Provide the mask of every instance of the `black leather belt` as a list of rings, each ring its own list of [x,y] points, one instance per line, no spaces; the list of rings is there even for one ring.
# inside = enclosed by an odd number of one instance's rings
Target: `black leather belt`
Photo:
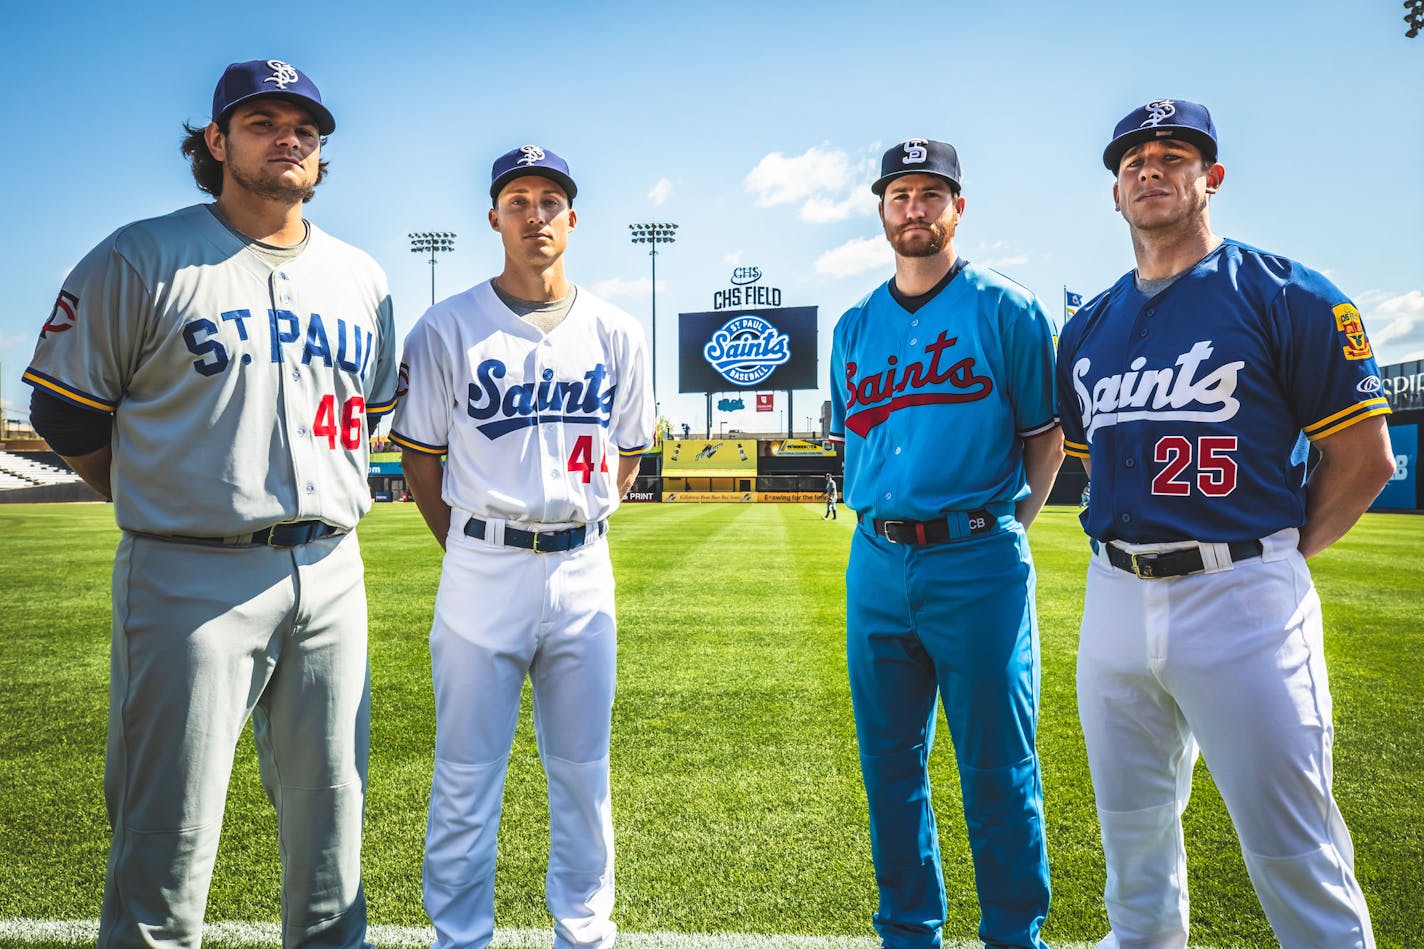
[[[858,516],[859,523],[870,525],[874,533],[893,543],[918,546],[942,543],[992,531],[996,528],[997,518],[984,508],[962,514],[965,520],[962,524],[956,515],[929,521],[867,519]]]
[[[1113,566],[1144,579],[1158,579],[1184,576],[1202,572],[1206,569],[1200,549],[1196,547],[1155,553],[1130,553],[1110,543],[1106,547],[1108,559]],[[1232,562],[1254,558],[1262,555],[1263,547],[1259,539],[1231,543],[1227,545]]]
[[[600,521],[595,524],[583,525],[561,530],[538,532],[525,530],[506,525],[503,534],[504,545],[530,550],[537,553],[563,552],[576,549],[594,541],[605,533],[606,521]],[[465,524],[463,531],[467,536],[483,540],[486,536],[486,522],[472,516]]]
[[[250,534],[227,537],[202,537],[174,535],[143,534],[164,541],[220,547],[245,547],[268,546],[276,548],[290,548],[300,546],[325,537],[345,533],[345,529],[336,527],[318,520],[280,523]]]

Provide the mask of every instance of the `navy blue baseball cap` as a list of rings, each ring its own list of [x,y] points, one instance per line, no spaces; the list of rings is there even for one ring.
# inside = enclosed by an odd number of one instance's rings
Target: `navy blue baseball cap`
[[[514,149],[501,156],[492,164],[490,195],[492,200],[497,200],[499,193],[508,182],[522,176],[531,175],[545,177],[562,186],[571,204],[578,190],[570,175],[569,168],[564,159],[549,150],[537,145],[525,145]]]
[[[1159,99],[1137,108],[1116,124],[1113,138],[1103,153],[1104,164],[1110,172],[1117,174],[1124,153],[1130,148],[1144,141],[1162,138],[1176,138],[1190,142],[1200,150],[1207,161],[1215,162],[1218,150],[1215,126],[1209,112],[1205,106],[1185,100]]]
[[[233,63],[228,66],[216,86],[213,99],[212,120],[219,123],[239,104],[258,97],[271,96],[289,100],[310,111],[322,135],[328,135],[335,130],[335,121],[329,110],[323,105],[319,90],[309,77],[284,61],[270,59]]]
[[[881,164],[881,175],[871,186],[872,193],[881,197],[891,180],[908,174],[930,174],[949,180],[956,192],[960,190],[961,171],[956,151],[950,144],[924,139],[911,139],[893,147],[884,153]]]

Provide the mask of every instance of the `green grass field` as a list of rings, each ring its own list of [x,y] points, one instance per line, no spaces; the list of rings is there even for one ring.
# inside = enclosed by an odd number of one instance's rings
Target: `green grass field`
[[[820,505],[782,505],[628,505],[616,515],[611,541],[619,588],[620,662],[613,740],[619,926],[628,931],[869,935],[874,889],[844,661],[843,573],[852,521],[822,522]],[[107,505],[0,505],[4,550],[0,611],[0,919],[93,919],[98,915],[108,834],[101,789],[109,647],[108,573],[117,536]],[[1336,729],[1336,794],[1356,844],[1358,868],[1381,947],[1419,946],[1424,886],[1424,736],[1418,687],[1424,566],[1417,551],[1423,520],[1403,515],[1368,515],[1350,535],[1312,563],[1324,603]],[[380,504],[361,528],[370,590],[373,742],[365,842],[365,877],[372,922],[424,926],[419,879],[434,727],[427,636],[440,556],[412,505]],[[1047,510],[1031,532],[1039,573],[1043,675],[1041,736],[1054,894],[1046,935],[1053,942],[1091,942],[1106,931],[1101,854],[1074,694],[1073,672],[1086,550],[1074,511]],[[1268,948],[1275,944],[1250,888],[1229,820],[1204,768],[1200,768],[1187,823],[1195,944]],[[261,790],[249,735],[238,751],[208,920],[275,920],[278,912],[274,818]],[[546,928],[542,891],[547,834],[545,792],[528,717],[527,708],[511,764],[501,838],[497,912],[500,927]],[[950,903],[946,940],[972,940],[978,915],[949,743],[943,729],[933,765]]]

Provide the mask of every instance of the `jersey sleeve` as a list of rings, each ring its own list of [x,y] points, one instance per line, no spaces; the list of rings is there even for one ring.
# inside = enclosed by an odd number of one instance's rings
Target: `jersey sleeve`
[[[1281,382],[1293,406],[1298,423],[1309,440],[1317,441],[1369,417],[1391,412],[1382,393],[1379,372],[1361,316],[1352,302],[1322,275],[1301,268],[1304,272],[1285,284],[1276,307],[1278,330],[1283,336],[1281,351]]]
[[[1064,436],[1064,450],[1066,454],[1085,460],[1089,458],[1089,447],[1083,425],[1083,413],[1072,378],[1072,365],[1076,357],[1075,352],[1080,326],[1066,325],[1059,337],[1055,361],[1056,398],[1058,413]],[[1086,320],[1084,310],[1080,308],[1073,321]]]
[[[367,396],[367,416],[373,418],[379,418],[393,411],[396,405],[398,373],[396,349],[397,343],[394,326],[392,301],[388,292],[379,304],[377,314],[377,353],[375,371]]]
[[[441,455],[448,450],[450,415],[454,401],[451,382],[452,370],[438,334],[434,331],[428,314],[419,321],[406,340],[403,360],[398,371],[395,412],[390,439],[401,447],[426,454]]]
[[[146,318],[154,311],[150,290],[116,247],[114,235],[88,253],[67,277],[40,334],[31,363],[22,376],[23,381],[65,401],[91,410],[112,413],[125,393],[141,348]]]
[[[1009,384],[1009,398],[1013,406],[1016,435],[1027,438],[1049,431],[1058,424],[1059,415],[1056,398],[1054,337],[1055,331],[1053,324],[1036,298],[1030,298],[1028,305],[1011,310],[1004,334]]]
[[[828,435],[828,439],[833,442],[844,442],[845,436],[846,399],[844,388],[845,366],[843,339],[839,323],[833,335],[830,363],[830,377],[829,382],[831,413]]]
[[[632,457],[644,455],[653,443],[656,420],[654,399],[648,367],[649,356],[645,338],[640,326],[635,325],[624,333],[624,354],[620,362],[618,387],[614,400],[609,436],[619,452],[620,457]]]

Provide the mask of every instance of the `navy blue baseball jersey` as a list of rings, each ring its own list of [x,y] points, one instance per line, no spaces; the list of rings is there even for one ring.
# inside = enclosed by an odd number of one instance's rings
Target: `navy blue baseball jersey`
[[[845,503],[864,517],[931,521],[947,512],[975,510],[996,502],[1008,504],[1028,495],[1020,439],[1048,431],[1057,423],[1054,388],[1053,326],[1033,293],[994,271],[969,264],[913,313],[904,308],[884,283],[845,313],[835,327],[831,360],[831,439],[845,442]]]
[[[1086,533],[1099,540],[1154,543],[1190,540],[1226,542],[1258,538],[1305,523],[1307,444],[1369,417],[1389,413],[1376,365],[1359,313],[1347,297],[1320,274],[1286,258],[1227,240],[1169,287],[1149,299],[1140,293],[1131,272],[1080,310],[1065,326],[1059,339],[1058,392],[1067,454],[1091,460],[1092,500],[1082,517]]]

